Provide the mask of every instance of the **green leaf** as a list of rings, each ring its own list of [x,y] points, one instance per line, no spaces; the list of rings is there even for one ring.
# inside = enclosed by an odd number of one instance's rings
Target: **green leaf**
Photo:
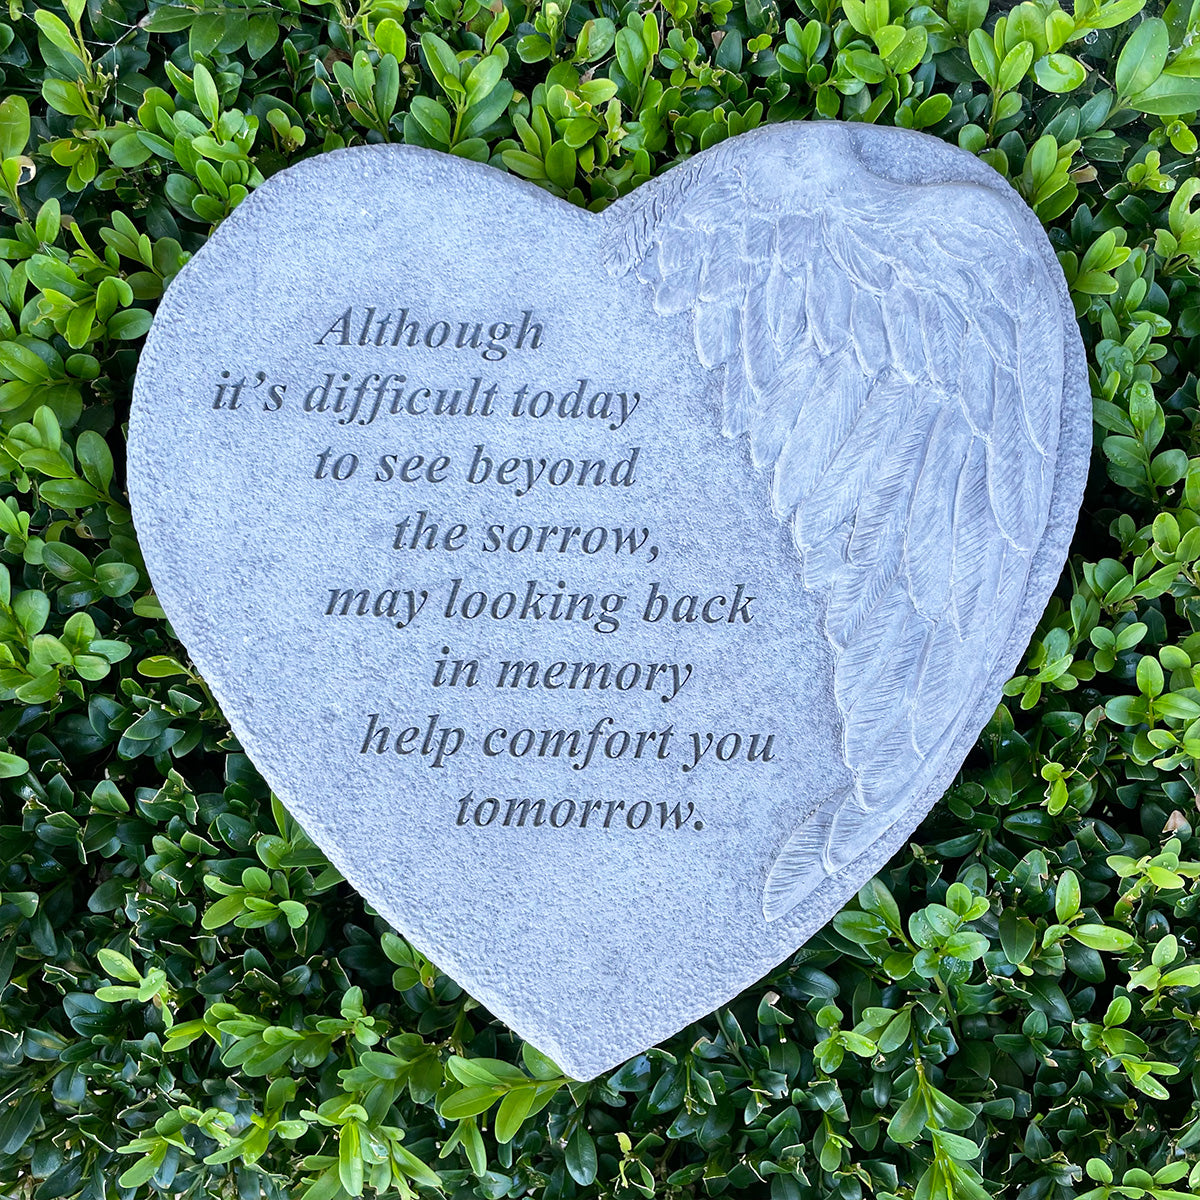
[[[878,52],[882,57],[886,58],[901,45],[904,40],[906,30],[901,26],[890,24],[874,31],[874,38]]]
[[[493,54],[481,59],[469,73],[465,82],[466,96],[468,106],[478,103],[488,96],[500,81],[503,71],[503,55]]]
[[[1089,948],[1102,951],[1118,952],[1126,950],[1135,944],[1134,938],[1127,932],[1104,925],[1103,924],[1081,924],[1070,929],[1070,936]]]
[[[535,1098],[535,1090],[531,1087],[519,1087],[511,1091],[503,1098],[496,1112],[494,1123],[494,1131],[497,1141],[502,1145],[512,1140],[528,1114]]]
[[[195,12],[184,7],[167,4],[155,10],[142,20],[141,27],[152,33],[167,33],[176,32],[188,28],[196,18]]]
[[[1179,987],[1191,988],[1200,986],[1200,964],[1189,964],[1166,972],[1161,978],[1161,985],[1166,988]]]
[[[661,45],[657,14],[648,11],[643,18],[642,39],[647,53],[648,59],[652,59],[658,55]]]
[[[36,1088],[26,1094],[18,1103],[11,1099],[7,1103],[6,1111],[0,1117],[0,1153],[13,1153],[21,1149],[38,1123],[41,1113],[42,1098]]]
[[[463,1083],[489,1086],[497,1083],[522,1084],[527,1082],[526,1076],[514,1065],[502,1060],[483,1057],[474,1057],[470,1058],[454,1056],[447,1061],[447,1070],[452,1077]]]
[[[1146,0],[1112,0],[1103,4],[1099,13],[1090,17],[1083,28],[1108,29],[1124,23],[1143,10]]]
[[[355,1121],[350,1121],[341,1127],[339,1138],[339,1156],[338,1165],[339,1181],[346,1193],[353,1197],[362,1196],[364,1181],[364,1165],[361,1152],[361,1137],[359,1124]]]
[[[929,1088],[933,1109],[934,1117],[939,1126],[944,1129],[957,1130],[968,1129],[976,1120],[974,1112],[945,1093],[934,1087]]]
[[[1149,655],[1145,655],[1140,659],[1136,672],[1136,678],[1138,686],[1142,693],[1152,699],[1161,694],[1165,682],[1163,670],[1157,659]]]
[[[219,96],[214,79],[206,66],[202,63],[195,63],[193,80],[197,104],[202,114],[211,125],[215,125],[219,112]]]
[[[462,140],[455,147],[455,153],[462,153],[466,145],[483,133],[504,116],[514,93],[512,85],[506,81],[500,81],[489,95],[470,108],[461,130]],[[488,161],[489,153],[486,143],[482,143],[482,154],[475,156],[478,161]]]
[[[76,455],[85,478],[100,491],[107,491],[112,480],[114,469],[112,455],[103,437],[91,430],[86,430],[80,434],[76,444]]]
[[[149,656],[138,663],[137,668],[138,673],[148,678],[166,678],[178,675],[189,675],[188,670],[174,657],[166,655]]]
[[[924,58],[928,45],[928,35],[926,29],[920,25],[908,28],[900,45],[885,57],[890,69],[898,75],[904,75],[914,71]]]
[[[1058,881],[1055,890],[1055,911],[1059,922],[1068,922],[1079,912],[1081,896],[1078,878],[1074,872],[1068,869],[1063,872]]]
[[[876,877],[864,884],[857,894],[857,901],[863,910],[880,918],[886,927],[898,933],[902,930],[901,914],[898,905],[891,892],[883,881]]]
[[[50,702],[58,696],[61,689],[61,683],[57,670],[51,669],[39,675],[15,689],[15,697],[26,704],[42,704]]]
[[[24,153],[29,140],[30,130],[30,118],[28,104],[24,97],[19,95],[9,95],[0,102],[0,159],[12,159]]]
[[[128,563],[106,563],[95,568],[95,578],[104,595],[114,598],[126,595],[138,584],[138,570]]]
[[[24,536],[22,526],[17,514],[7,503],[0,503],[0,531],[6,535],[17,537]]]
[[[83,93],[77,83],[57,78],[47,78],[42,85],[42,94],[47,103],[57,111],[69,116],[86,116],[88,112],[87,102]]]
[[[1200,109],[1200,78],[1185,77],[1164,71],[1150,86],[1130,97],[1132,106],[1142,112],[1159,116],[1178,116],[1195,112]]]
[[[997,76],[997,90],[1003,92],[1011,91],[1020,83],[1028,71],[1033,59],[1034,49],[1033,44],[1025,40],[1008,51],[1000,65]]]
[[[265,57],[274,47],[279,37],[280,28],[272,13],[260,13],[248,19],[246,49],[252,59],[257,61]],[[386,53],[391,47],[380,46]],[[403,57],[403,47],[398,57]]]
[[[30,589],[19,593],[12,602],[13,614],[20,626],[30,635],[39,634],[45,626],[50,610],[50,601],[48,596],[40,590]]]
[[[448,147],[451,141],[452,123],[450,114],[442,104],[428,97],[418,96],[413,98],[410,110],[415,120],[438,142]]]
[[[84,554],[72,546],[58,542],[51,542],[44,545],[42,558],[44,566],[59,578],[69,581],[90,580],[94,577],[92,565]]]
[[[574,184],[576,171],[576,152],[564,141],[555,141],[546,156],[545,165],[546,173],[549,179],[563,189],[569,188]]]
[[[521,1047],[522,1053],[522,1060],[526,1068],[535,1079],[542,1080],[558,1079],[562,1076],[561,1069],[547,1056],[538,1050],[528,1042],[523,1042]]]
[[[440,1115],[449,1120],[457,1120],[462,1118],[475,1116],[487,1110],[504,1093],[504,1089],[498,1087],[470,1086],[461,1089],[444,1099],[441,1104]]]
[[[83,481],[63,479],[65,480],[52,480],[42,484],[39,490],[42,499],[49,504],[65,509],[82,508],[104,499],[92,486]]]
[[[896,1143],[905,1144],[915,1141],[925,1127],[928,1117],[924,1098],[918,1088],[903,1103],[891,1119],[887,1128],[888,1137]]]
[[[375,26],[374,33],[374,40],[382,52],[392,54],[398,62],[403,62],[405,58],[407,49],[407,37],[404,28],[393,17],[386,17]]]
[[[879,1036],[877,1042],[878,1050],[885,1054],[890,1054],[908,1042],[911,1030],[912,1010],[907,1006],[902,1009],[892,1018]]]
[[[169,1146],[165,1140],[159,1140],[157,1144],[145,1155],[137,1160],[119,1176],[118,1182],[122,1188],[137,1188],[148,1182],[155,1174],[164,1161]]]
[[[1000,917],[999,930],[1001,944],[1006,957],[1010,963],[1019,964],[1026,960],[1033,948],[1036,938],[1036,930],[1032,922],[1015,908],[1006,906]]]
[[[126,169],[130,169],[139,166],[151,158],[153,153],[150,147],[142,142],[137,133],[129,133],[119,138],[109,146],[109,156],[114,165]]]
[[[919,129],[926,129],[943,121],[951,112],[953,105],[952,97],[943,93],[936,93],[922,101],[917,108],[915,115],[915,126]]]
[[[233,22],[219,9],[215,11],[203,12],[195,18],[190,32],[189,43],[190,54],[193,59],[211,55],[225,39]]]
[[[17,755],[7,752],[0,752],[0,779],[18,777],[25,774],[30,769],[27,760]]]
[[[97,959],[105,973],[116,979],[131,983],[140,983],[142,976],[128,957],[110,948],[102,948],[97,951]]]
[[[961,34],[968,34],[983,24],[987,14],[987,0],[948,0],[947,13],[950,24]]]
[[[525,178],[533,180],[541,180],[547,178],[543,160],[524,151],[512,150],[504,150],[501,155],[506,166],[515,173]]]
[[[133,340],[145,335],[150,328],[153,320],[153,314],[147,310],[139,308],[129,308],[116,313],[107,321],[107,332],[110,337],[120,340]]]
[[[1038,59],[1034,65],[1034,77],[1039,86],[1051,93],[1060,94],[1072,91],[1081,86],[1086,80],[1086,70],[1082,63],[1068,55],[1060,53],[1053,53]]]
[[[462,92],[462,86],[460,82],[460,66],[453,50],[446,42],[432,32],[421,34],[420,43],[431,73],[438,84],[447,92],[458,94]]]
[[[939,1148],[953,1158],[961,1162],[969,1162],[979,1157],[981,1152],[980,1147],[969,1139],[943,1130],[937,1130],[932,1133],[932,1139]]]
[[[46,9],[36,9],[33,15],[40,32],[56,47],[81,62],[74,35],[60,17]]]
[[[1115,83],[1119,97],[1127,98],[1145,91],[1156,81],[1162,72],[1170,47],[1169,32],[1165,23],[1160,18],[1152,17],[1141,22],[1132,33],[1121,50],[1115,69]]]
[[[46,363],[38,354],[19,343],[12,341],[0,342],[0,369],[12,377],[28,383],[38,383],[48,379],[50,372]]]
[[[596,1180],[598,1164],[595,1142],[583,1125],[578,1124],[568,1140],[565,1150],[565,1164],[568,1172],[578,1185],[589,1187]]]
[[[219,929],[230,923],[244,911],[244,895],[240,892],[222,898],[209,907],[204,913],[201,920],[202,927],[207,930]]]
[[[1175,694],[1168,694],[1160,697],[1155,703],[1155,710],[1159,715],[1178,720],[1191,721],[1200,716],[1200,704],[1186,696]]]
[[[281,900],[277,903],[279,909],[284,915],[290,929],[297,929],[304,925],[308,918],[308,907],[301,902],[292,900]]]
[[[1148,714],[1144,698],[1137,696],[1118,696],[1108,701],[1105,706],[1105,714],[1109,719],[1126,726],[1136,725],[1146,722],[1148,718]]]
[[[542,61],[550,57],[551,48],[547,40],[539,34],[530,34],[519,38],[517,44],[517,53],[522,62],[531,64]]]

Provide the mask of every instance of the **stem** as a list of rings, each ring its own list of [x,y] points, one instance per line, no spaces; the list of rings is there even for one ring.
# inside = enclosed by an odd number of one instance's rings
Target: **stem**
[[[937,973],[933,978],[943,999],[949,1020],[957,1041],[961,1047],[963,1040],[955,1008],[951,1000],[947,986]]]

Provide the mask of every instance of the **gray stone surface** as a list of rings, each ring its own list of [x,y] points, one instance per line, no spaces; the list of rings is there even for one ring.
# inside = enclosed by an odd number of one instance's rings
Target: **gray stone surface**
[[[375,145],[314,157],[268,181],[228,219],[170,287],[140,363],[130,427],[130,490],[138,532],[161,603],[249,754],[299,821],[373,907],[497,1015],[580,1079],[593,1076],[711,1012],[799,947],[898,849],[949,784],[1015,668],[1064,562],[1086,472],[1091,418],[1083,356],[1064,282],[1040,225],[1004,182],[971,156],[918,133],[828,123],[767,128],[721,144],[594,216],[489,168],[413,148]]]

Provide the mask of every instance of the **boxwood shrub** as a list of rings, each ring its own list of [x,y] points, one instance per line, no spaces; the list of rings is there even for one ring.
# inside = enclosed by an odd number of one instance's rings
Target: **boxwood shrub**
[[[1197,440],[1200,236],[1195,120],[1200,103],[1200,2],[1032,0],[989,8],[987,0],[491,0],[11,0],[0,26],[0,917],[0,1192],[24,1200],[160,1197],[326,1200],[363,1196],[864,1198],[1174,1199],[1200,1187],[1200,970],[1197,813],[1200,701],[1200,444]],[[604,1078],[580,1085],[508,1031],[363,904],[284,810],[238,746],[159,608],[140,558],[123,487],[124,432],[138,349],[164,288],[215,226],[266,177],[305,156],[353,143],[403,140],[492,164],[595,211],[700,149],[766,122],[830,117],[919,128],[973,151],[1009,180],[1050,229],[1088,350],[1096,435],[1089,489],[1071,559],[1016,678],[954,786],[901,853],[819,936],[736,1001]]]

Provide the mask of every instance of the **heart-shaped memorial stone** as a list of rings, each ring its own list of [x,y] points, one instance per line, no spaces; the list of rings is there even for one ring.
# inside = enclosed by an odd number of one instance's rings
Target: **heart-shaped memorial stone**
[[[1004,182],[971,156],[918,133],[829,123],[767,128],[713,148],[593,215],[488,167],[405,146],[370,146],[315,156],[267,181],[222,225],[169,288],[140,362],[131,417],[129,483],[139,537],[162,605],[249,755],[303,826],[373,907],[481,1002],[578,1078],[590,1078],[712,1011],[797,949],[899,848],[949,784],[997,702],[1060,573],[1080,502],[1091,433],[1083,355],[1064,281],[1039,223]]]

